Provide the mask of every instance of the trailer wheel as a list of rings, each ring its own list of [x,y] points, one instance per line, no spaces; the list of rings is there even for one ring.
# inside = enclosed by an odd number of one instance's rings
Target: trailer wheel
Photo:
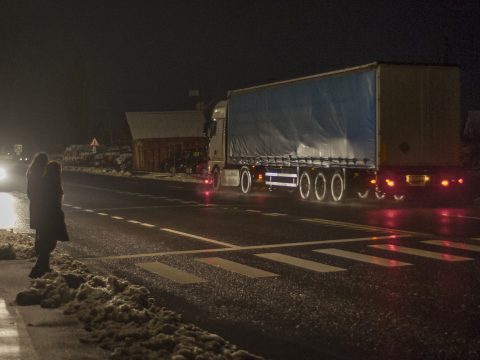
[[[213,190],[215,191],[219,190],[220,186],[220,172],[219,168],[215,167],[213,170],[212,175],[212,180]]]
[[[378,200],[384,200],[387,195],[383,191],[378,188],[376,188],[375,191],[375,198]]]
[[[332,176],[330,184],[331,196],[334,202],[338,202],[342,200],[343,200],[345,192],[344,185],[344,181],[343,177],[341,173],[337,171]]]
[[[315,196],[318,201],[325,201],[325,200],[327,196],[327,191],[328,185],[326,176],[322,172],[318,172],[315,178],[314,186],[314,190]]]
[[[401,194],[394,194],[393,197],[396,202],[401,202],[405,200],[405,195]]]
[[[370,190],[368,189],[364,189],[363,191],[359,190],[358,192],[357,190],[357,194],[358,198],[363,199],[368,199],[370,192]]]
[[[245,167],[241,169],[240,180],[240,186],[242,193],[247,194],[251,192],[252,188],[252,181],[251,174],[248,168]]]
[[[310,174],[306,171],[303,171],[300,176],[298,188],[299,188],[299,193],[302,200],[307,200],[310,198],[311,194],[312,183]]]

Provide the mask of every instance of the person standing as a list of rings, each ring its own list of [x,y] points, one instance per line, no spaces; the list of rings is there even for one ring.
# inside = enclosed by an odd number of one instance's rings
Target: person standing
[[[62,208],[63,192],[61,181],[61,164],[55,161],[51,161],[46,165],[44,174],[41,181],[40,192],[40,199],[43,210],[39,219],[38,230],[38,240],[35,244],[35,250],[38,255],[37,260],[29,276],[32,278],[42,277],[45,273],[51,271],[49,265],[51,252],[56,248],[57,241],[68,241],[69,237],[66,227],[64,215]]]
[[[29,204],[30,222],[30,228],[35,230],[35,241],[39,240],[38,239],[38,227],[40,214],[42,213],[42,205],[40,199],[40,194],[41,180],[48,162],[48,157],[46,153],[41,152],[36,154],[28,168],[26,176],[27,178],[27,195],[30,202]]]

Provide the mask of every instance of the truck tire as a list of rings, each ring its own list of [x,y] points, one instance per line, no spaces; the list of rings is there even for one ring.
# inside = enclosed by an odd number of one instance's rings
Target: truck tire
[[[331,197],[334,202],[339,202],[343,200],[345,196],[344,179],[341,173],[337,171],[332,175],[330,182],[330,189]]]
[[[386,193],[377,188],[376,188],[374,192],[375,194],[375,198],[378,200],[384,200],[386,197]]]
[[[405,195],[403,194],[394,194],[393,197],[396,202],[401,202],[405,200]]]
[[[315,177],[314,186],[314,192],[315,196],[318,201],[324,201],[327,199],[328,189],[328,182],[326,177],[323,172],[318,172]]]
[[[245,167],[241,169],[240,176],[240,187],[241,191],[243,194],[247,194],[251,192],[252,188],[252,179],[251,174],[248,168]]]
[[[298,186],[300,198],[303,200],[307,200],[310,198],[312,191],[312,182],[310,174],[307,171],[303,171],[300,176]]]
[[[357,191],[357,194],[358,198],[363,200],[368,199],[370,194],[370,190],[368,189],[363,189],[363,191],[361,190]]]
[[[220,176],[220,171],[217,167],[213,169],[212,176],[212,186],[214,191],[218,191],[220,187],[221,183]]]

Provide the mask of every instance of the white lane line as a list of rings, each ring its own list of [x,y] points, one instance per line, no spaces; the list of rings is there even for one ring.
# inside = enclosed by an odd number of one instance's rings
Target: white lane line
[[[145,227],[153,228],[156,227],[155,225],[147,223],[141,223],[139,224]]]
[[[199,204],[199,202],[195,201],[185,201],[182,203],[187,204]]]
[[[3,327],[1,327],[0,330],[0,340],[1,338],[12,337],[18,337],[18,332],[14,329]]]
[[[73,206],[73,209],[81,210],[82,208],[77,206]]]
[[[380,266],[391,267],[408,266],[412,264],[395,260],[374,256],[353,252],[342,250],[340,249],[328,248],[326,249],[317,249],[312,251],[316,252],[326,254],[362,262]]]
[[[237,247],[235,245],[224,242],[219,241],[212,239],[207,238],[200,236],[179,231],[173,229],[165,228],[161,228],[161,230],[178,235],[195,239],[207,242],[214,244],[225,246],[231,248]]]
[[[472,240],[475,240],[480,241],[480,238],[472,238]]]
[[[96,214],[99,214],[97,215],[103,216],[107,216],[110,214],[100,212]]]
[[[281,213],[264,213],[263,215],[275,217],[283,216],[287,216],[287,214]]]
[[[187,284],[202,283],[207,282],[201,278],[189,273],[159,262],[151,262],[149,263],[139,263],[135,265],[139,267],[156,274],[162,277],[177,283],[182,284]]]
[[[69,207],[73,206],[73,205],[65,203],[62,205]]]
[[[323,240],[306,242],[286,243],[264,245],[246,246],[239,246],[227,248],[216,248],[193,250],[185,250],[164,252],[150,253],[111,256],[91,258],[83,258],[86,259],[93,259],[116,260],[147,257],[167,256],[180,255],[195,254],[223,252],[255,250],[270,249],[294,247],[330,244],[349,243],[353,243],[370,241],[391,240],[392,238],[397,239],[411,237],[408,235],[391,235],[387,236],[368,237],[347,239]]]
[[[444,240],[430,240],[421,242],[434,245],[444,246],[445,247],[458,249],[471,251],[476,252],[480,252],[480,246],[476,245],[473,245],[461,242],[456,242]]]
[[[294,266],[313,271],[320,272],[331,272],[346,271],[346,269],[341,268],[324,264],[318,262],[307,260],[278,253],[263,253],[259,254],[255,254],[255,256]]]
[[[12,315],[10,314],[8,310],[4,299],[0,299],[0,324],[1,322],[0,331],[0,359],[6,359],[19,360],[23,357],[20,356],[20,348],[18,342],[20,335],[16,326],[16,322]]]
[[[261,213],[261,211],[259,210],[249,209],[244,210],[247,212],[257,213]]]
[[[168,188],[179,189],[183,189],[183,187],[175,186],[165,186]]]
[[[138,194],[139,197],[152,197],[152,195],[148,194]]]
[[[124,218],[119,216],[111,216],[111,218],[118,220],[124,220]]]
[[[88,209],[83,209],[84,212],[90,213],[94,213],[94,210]]]
[[[163,196],[154,196],[151,198],[156,199],[164,199],[167,197]]]
[[[255,278],[274,277],[279,275],[274,273],[273,273],[256,268],[239,263],[235,262],[225,259],[217,257],[210,257],[208,258],[197,258],[194,260],[213,266],[251,278]]]
[[[134,224],[141,224],[141,222],[136,220],[127,220],[127,222]]]
[[[380,244],[376,245],[369,245],[369,247],[384,250],[412,255],[440,260],[449,262],[466,261],[472,261],[475,259],[465,257],[457,256],[446,253],[442,253],[434,252],[412,248],[400,246],[392,244]]]
[[[163,200],[171,202],[178,200],[179,199],[166,198]]]
[[[423,233],[407,231],[404,230],[387,228],[372,226],[365,225],[353,223],[337,221],[325,219],[317,218],[304,218],[299,220],[302,221],[314,223],[318,223],[323,225],[327,225],[345,228],[353,229],[357,230],[376,231],[380,231],[392,233],[398,233],[416,235],[429,235]]]

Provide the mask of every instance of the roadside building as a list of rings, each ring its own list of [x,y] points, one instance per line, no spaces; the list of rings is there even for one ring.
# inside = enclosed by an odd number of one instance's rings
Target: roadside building
[[[140,171],[192,171],[198,163],[205,161],[206,151],[208,140],[204,133],[204,125],[205,119],[202,111],[170,111],[166,112],[127,112],[126,117],[132,136],[132,162],[133,170]]]

